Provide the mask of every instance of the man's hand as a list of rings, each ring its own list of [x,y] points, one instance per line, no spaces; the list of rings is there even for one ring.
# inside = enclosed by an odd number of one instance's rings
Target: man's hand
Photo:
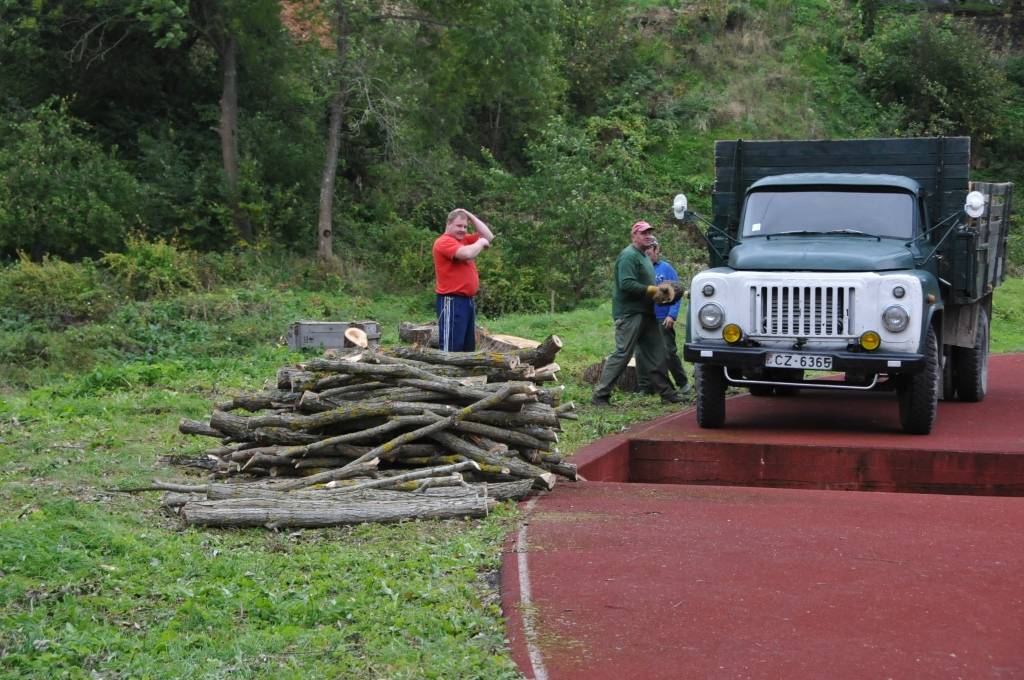
[[[664,282],[655,287],[655,292],[652,296],[655,304],[662,305],[669,305],[677,298],[678,294],[677,288],[670,282]]]
[[[663,320],[663,325],[665,328],[670,330],[674,328],[675,321],[672,317],[668,316]]]

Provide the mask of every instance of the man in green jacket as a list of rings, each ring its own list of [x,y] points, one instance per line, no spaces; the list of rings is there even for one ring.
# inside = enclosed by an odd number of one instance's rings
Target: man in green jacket
[[[593,392],[592,404],[604,406],[610,405],[610,396],[613,386],[635,352],[637,370],[646,372],[646,382],[654,392],[660,395],[663,402],[678,403],[684,400],[671,386],[667,378],[665,347],[658,327],[652,300],[657,293],[653,265],[644,250],[653,237],[653,227],[645,221],[638,221],[631,226],[631,244],[620,253],[616,261],[612,303],[612,312],[614,320],[616,349],[606,362],[599,380]]]

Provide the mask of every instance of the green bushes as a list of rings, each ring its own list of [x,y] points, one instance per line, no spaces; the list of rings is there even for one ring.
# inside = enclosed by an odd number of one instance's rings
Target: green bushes
[[[103,318],[115,306],[115,297],[105,281],[102,273],[90,259],[74,265],[55,258],[46,257],[40,262],[33,262],[23,252],[18,261],[12,266],[0,269],[0,315],[10,319],[41,320],[52,326],[56,326]]]
[[[222,259],[214,255],[203,257],[204,267],[199,267],[200,258],[161,240],[148,241],[138,236],[129,236],[125,253],[105,253],[98,262],[88,259],[73,263],[45,255],[38,263],[22,252],[17,260],[9,266],[0,268],[0,315],[9,320],[19,320],[24,323],[40,322],[51,329],[87,321],[102,321],[128,299],[145,300],[169,296],[198,289],[204,279],[209,284],[219,283],[225,269],[214,267]]]
[[[102,260],[121,290],[132,298],[141,299],[164,296],[198,288],[199,282],[194,257],[185,251],[178,250],[175,246],[162,240],[148,241],[138,235],[131,235],[126,240],[124,252],[114,252],[103,255]]]
[[[949,16],[938,18],[922,13],[891,16],[882,23],[873,37],[864,44],[861,54],[867,86],[879,102],[891,108],[902,128],[896,132],[909,136],[926,135],[968,134],[980,141],[990,139],[998,128],[1005,109],[1006,78],[985,41],[976,32]]]
[[[137,205],[142,199],[141,187],[115,155],[87,138],[85,125],[70,115],[65,104],[50,100],[17,119],[2,118],[0,124],[0,256],[26,250],[37,260],[45,253],[76,259],[119,247],[125,231],[134,224]]]

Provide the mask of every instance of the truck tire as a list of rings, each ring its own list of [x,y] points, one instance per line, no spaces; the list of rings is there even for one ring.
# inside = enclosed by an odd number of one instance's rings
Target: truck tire
[[[908,376],[908,380],[899,388],[899,410],[901,422],[904,431],[911,434],[929,434],[935,421],[939,395],[942,388],[942,374],[940,370],[939,349],[934,329],[929,327],[925,341],[925,366],[921,372]]]
[[[694,370],[696,398],[696,416],[698,424],[703,428],[719,428],[723,426],[725,419],[725,398],[726,382],[723,367],[715,365],[697,364]]]
[[[954,353],[957,392],[961,401],[970,402],[979,402],[983,400],[987,391],[988,373],[988,360],[990,340],[989,321],[986,311],[983,309],[979,311],[975,348],[956,347]]]
[[[944,353],[943,362],[943,389],[941,399],[945,401],[951,401],[955,398],[957,387],[957,383],[955,353],[956,348],[949,345]]]

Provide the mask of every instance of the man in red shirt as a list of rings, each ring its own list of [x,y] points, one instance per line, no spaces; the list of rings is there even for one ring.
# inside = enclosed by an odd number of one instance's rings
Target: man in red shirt
[[[459,208],[449,213],[444,233],[434,242],[432,250],[435,269],[435,286],[439,336],[439,349],[446,351],[475,351],[475,307],[474,298],[479,288],[479,279],[475,259],[483,250],[489,247],[494,237],[488,225],[467,210]],[[476,232],[467,234],[467,227],[471,222]]]

